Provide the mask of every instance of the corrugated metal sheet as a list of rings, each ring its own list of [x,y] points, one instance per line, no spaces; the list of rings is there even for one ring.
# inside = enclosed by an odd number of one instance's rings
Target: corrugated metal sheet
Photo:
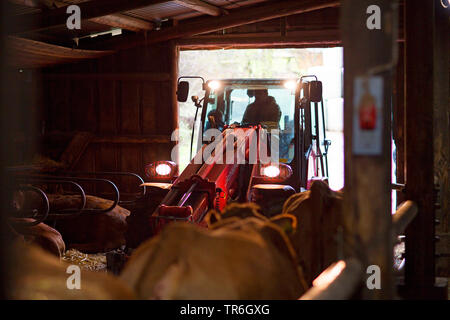
[[[144,8],[133,10],[126,13],[137,18],[148,20],[152,20],[171,19],[181,20],[199,16],[203,15],[202,13],[186,7],[174,1],[167,1],[169,2],[149,6]],[[267,1],[269,0],[240,0],[242,1],[234,0],[207,0],[207,2],[218,7],[222,7],[228,9],[232,9]]]
[[[126,12],[128,14],[137,18],[140,18],[148,20],[159,20],[173,17],[179,15],[189,13],[194,11],[173,1],[169,1],[167,2],[154,5]]]
[[[213,5],[226,8],[229,9],[238,8],[240,7],[249,5],[262,2],[266,2],[268,0],[207,0],[207,2]]]

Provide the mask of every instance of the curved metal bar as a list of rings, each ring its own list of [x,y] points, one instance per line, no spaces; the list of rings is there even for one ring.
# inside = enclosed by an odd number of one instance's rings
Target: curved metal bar
[[[317,79],[318,81],[317,76],[313,75],[305,75],[300,77],[300,81],[302,82],[304,78],[309,78],[314,77],[317,82]]]
[[[26,226],[30,226],[28,227],[34,226],[44,221],[48,217],[50,209],[49,202],[48,198],[44,191],[34,186],[19,186],[15,189],[18,190],[28,190],[33,191],[39,194],[44,203],[45,207],[44,213],[41,218],[37,219],[34,220],[36,221],[30,222],[20,222],[20,224]],[[37,217],[34,213],[33,218]]]
[[[135,178],[139,181],[139,186],[140,186],[145,183],[145,182],[141,176],[135,173],[129,172],[106,172],[100,171],[102,172],[68,172],[67,174],[74,176],[75,175],[89,175],[118,176],[131,176]],[[142,185],[142,190],[140,195],[134,200],[127,201],[123,200],[119,200],[119,204],[133,204],[138,200],[142,199],[146,194],[146,187]]]
[[[47,183],[68,184],[74,185],[79,191],[81,199],[81,204],[79,208],[75,210],[73,209],[61,209],[57,211],[59,213],[55,213],[51,212],[49,215],[49,218],[63,218],[68,217],[77,216],[82,213],[85,209],[86,204],[87,202],[86,195],[83,188],[77,183],[73,181],[57,180],[48,180]]]
[[[392,221],[393,235],[394,239],[402,233],[415,217],[418,212],[418,208],[416,203],[410,200],[407,200],[401,204],[392,217]]]
[[[115,195],[113,202],[113,204],[109,207],[105,209],[88,209],[86,208],[82,211],[85,212],[100,213],[104,213],[108,212],[112,210],[118,205],[120,197],[120,194],[118,189],[116,185],[111,181],[106,179],[92,178],[69,177],[59,177],[59,176],[56,178],[65,180],[66,179],[70,181],[74,180],[76,181],[97,182],[102,182],[108,184],[112,187],[113,190]]]
[[[81,185],[73,181],[68,180],[56,179],[42,179],[42,177],[28,177],[22,176],[18,179],[22,178],[28,182],[32,181],[36,183],[57,184],[68,184],[73,186],[77,189],[81,199],[81,203],[79,208],[75,209],[61,209],[57,211],[57,213],[49,208],[48,218],[60,218],[76,216],[80,214],[84,211],[87,202],[86,197],[84,190]],[[46,197],[48,201],[48,197],[46,196]]]
[[[363,278],[363,267],[361,262],[353,257],[344,261],[339,261],[326,269],[314,280],[313,285],[306,293],[299,298],[299,300],[343,300],[350,299],[357,290],[361,283]]]
[[[405,184],[395,183],[391,183],[391,189],[393,190],[400,191],[404,192],[406,187],[406,185]]]
[[[22,176],[22,178],[39,180],[43,182],[48,182],[57,180],[60,181],[76,183],[74,181],[82,182],[80,181],[89,182],[100,182],[105,183],[111,186],[113,190],[115,195],[114,200],[109,200],[114,202],[112,204],[110,207],[103,209],[88,209],[84,208],[81,212],[101,213],[105,213],[110,211],[114,209],[118,204],[120,198],[120,194],[118,189],[116,185],[111,181],[106,179],[92,178],[87,178],[67,176],[56,176],[34,175],[28,176]],[[58,216],[61,217],[61,215]]]

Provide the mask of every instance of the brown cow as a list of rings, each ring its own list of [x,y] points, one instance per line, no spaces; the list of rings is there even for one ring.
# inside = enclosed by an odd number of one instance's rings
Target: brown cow
[[[38,224],[33,226],[29,226],[29,223],[34,221],[34,219],[28,218],[9,218],[9,223],[13,230],[22,236],[24,241],[30,243],[36,244],[48,252],[58,257],[60,257],[64,254],[65,250],[65,244],[61,235],[58,231],[43,223]]]
[[[86,253],[91,253],[106,252],[120,247],[126,244],[125,235],[127,228],[126,217],[130,214],[129,210],[117,206],[113,209],[104,213],[83,213],[78,216],[68,219],[57,220],[55,227],[62,235],[68,247],[73,248]],[[79,196],[55,195],[49,195],[50,207],[54,210],[65,208],[76,208],[79,201]],[[85,208],[105,209],[111,206],[113,201],[87,195]]]
[[[297,219],[297,228],[296,232],[290,235],[290,238],[305,274],[308,284],[311,285],[312,281],[327,267],[338,260],[338,245],[337,243],[338,229],[342,224],[342,202],[343,196],[342,192],[336,192],[331,190],[327,184],[321,181],[314,181],[310,190],[291,196],[285,203],[283,209],[283,213],[288,213],[294,215]]]
[[[91,253],[106,252],[120,247],[126,244],[125,235],[127,228],[126,218],[130,215],[130,211],[119,206],[117,206],[111,210],[102,213],[88,212],[83,212],[77,216],[73,216],[62,218],[56,218],[55,229],[61,233],[65,243],[68,248],[73,248],[86,253]],[[47,194],[51,212],[56,213],[69,209],[75,210],[81,207],[81,199],[79,195]],[[33,192],[25,192],[19,191],[14,196],[12,206],[14,211],[19,212],[25,209],[38,209],[42,207],[42,200]],[[85,209],[106,209],[112,206],[113,201],[89,195],[86,195],[86,202]]]
[[[134,299],[135,296],[130,288],[129,288],[117,278],[105,273],[95,272],[84,269],[80,271],[80,289],[69,289],[67,285],[68,279],[75,272],[68,269],[69,264],[63,262],[39,248],[35,246],[16,242],[11,248],[11,259],[9,259],[10,275],[10,284],[9,299],[23,299],[42,300],[55,299],[59,300],[86,299]]]
[[[284,231],[276,224],[264,217],[253,217],[249,214],[249,218],[241,219],[235,216],[220,220],[212,229],[205,229],[189,223],[171,223],[156,237],[142,244],[132,255],[121,276],[135,291],[140,298],[149,299],[297,299],[307,288],[298,267],[294,252]],[[294,216],[277,217],[278,221],[295,220]]]

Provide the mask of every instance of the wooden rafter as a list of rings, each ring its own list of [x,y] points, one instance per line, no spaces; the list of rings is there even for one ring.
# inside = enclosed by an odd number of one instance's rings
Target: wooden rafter
[[[102,48],[119,49],[124,49],[144,44],[149,44],[171,40],[212,32],[220,30],[259,22],[302,13],[309,12],[326,8],[339,6],[340,1],[336,0],[317,0],[295,1],[283,0],[285,1],[271,2],[247,8],[235,9],[228,14],[218,17],[211,17],[199,18],[189,22],[179,24],[175,26],[159,31],[150,31],[145,37],[138,35],[115,37],[116,39],[108,40],[97,46]]]
[[[204,1],[198,0],[177,0],[173,1],[181,5],[202,13],[214,16],[219,16],[227,13],[227,11],[219,7],[210,4]]]
[[[7,37],[7,47],[5,51],[6,60],[9,66],[23,68],[42,67],[50,65],[65,63],[69,63],[86,59],[91,59],[98,58],[102,56],[112,54],[112,51],[99,51],[74,49],[55,45],[33,40],[11,36]]]
[[[106,16],[116,14],[119,12],[127,11],[155,4],[167,2],[166,0],[136,0],[132,1],[124,0],[94,0],[77,4],[80,8],[81,13],[81,19],[93,19],[102,17],[103,24],[109,19],[104,17]],[[33,31],[44,30],[53,27],[65,25],[68,16],[66,12],[67,6],[39,13],[35,13],[18,16],[16,22],[9,31],[11,33],[21,33]],[[119,22],[123,25],[125,25],[125,20],[132,21],[129,17],[122,14],[111,19],[117,23]],[[132,24],[136,25],[137,19],[134,19]]]

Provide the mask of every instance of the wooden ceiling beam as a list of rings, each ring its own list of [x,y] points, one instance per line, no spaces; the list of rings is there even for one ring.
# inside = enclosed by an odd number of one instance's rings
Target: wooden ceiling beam
[[[177,45],[184,49],[197,48],[203,47],[208,48],[212,47],[217,48],[226,48],[230,46],[247,48],[248,47],[273,46],[292,45],[324,45],[335,46],[341,44],[341,38],[338,30],[332,30],[297,31],[289,34],[289,36],[280,37],[278,33],[269,33],[258,35],[254,34],[218,37],[204,36],[177,40]]]
[[[15,4],[29,7],[36,8],[41,8],[46,6],[39,0],[8,0],[11,2]]]
[[[227,15],[216,17],[208,17],[195,19],[189,22],[184,23],[180,23],[176,26],[158,31],[149,31],[146,36],[138,35],[116,37],[98,44],[96,47],[113,49],[125,49],[140,45],[167,41],[212,32],[220,30],[259,22],[302,13],[309,12],[326,8],[339,6],[340,0],[314,0],[296,1],[282,0],[284,1],[269,2],[259,5],[246,8],[235,9]]]
[[[100,24],[106,25],[111,27],[124,29],[137,32],[144,30],[148,31],[153,29],[154,27],[153,23],[151,22],[118,13],[90,19],[90,21]],[[65,7],[70,5],[66,2],[54,0],[10,0],[17,4],[34,8],[45,9],[50,10],[55,8]]]
[[[228,14],[227,10],[221,8],[210,4],[204,1],[198,0],[177,0],[173,1],[185,7],[190,8],[196,11],[213,16],[220,16],[223,14]]]
[[[131,31],[139,32],[140,31],[148,31],[154,29],[154,24],[151,22],[122,14],[118,13],[117,14],[113,14],[95,18],[91,18],[90,21],[101,24],[109,26],[116,28],[119,28]]]
[[[91,0],[91,1],[79,3],[77,4],[80,8],[82,20],[98,18],[118,13],[119,12],[127,11],[156,4],[167,2],[167,0],[136,0],[132,1],[126,0]],[[43,30],[54,27],[66,25],[68,15],[66,12],[66,6],[43,12],[29,14],[18,16],[15,24],[8,31],[13,34]],[[123,25],[125,15],[120,15],[119,19]],[[113,20],[118,21],[117,16]]]

